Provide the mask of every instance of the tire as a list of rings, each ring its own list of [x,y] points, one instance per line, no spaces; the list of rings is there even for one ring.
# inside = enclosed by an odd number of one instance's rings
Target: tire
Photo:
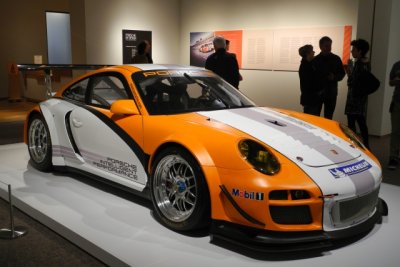
[[[155,209],[155,213],[162,224],[175,231],[187,231],[202,228],[208,226],[210,219],[210,200],[208,188],[202,171],[199,165],[192,155],[183,148],[174,146],[163,150],[156,158],[153,165],[150,183],[151,198]]]
[[[30,155],[31,161],[31,165],[38,170],[47,172],[52,170],[52,146],[51,142],[50,133],[47,125],[42,115],[38,114],[34,114],[29,121],[27,137],[28,137],[28,150]]]

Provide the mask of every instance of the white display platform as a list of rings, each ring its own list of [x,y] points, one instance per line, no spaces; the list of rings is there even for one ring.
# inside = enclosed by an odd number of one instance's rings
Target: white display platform
[[[175,266],[201,267],[208,266],[247,266],[350,266],[354,267],[379,266],[391,267],[400,266],[400,187],[382,184],[380,196],[389,204],[389,216],[384,219],[383,224],[377,226],[366,236],[348,245],[321,253],[297,253],[278,255],[252,253],[223,244],[217,245],[211,242],[208,233],[201,233],[197,236],[181,235],[162,226],[153,218],[151,206],[148,202],[136,197],[128,197],[122,191],[98,189],[107,187],[90,185],[72,175],[56,173],[42,173],[35,170],[28,163],[29,157],[25,143],[0,146],[0,181],[8,183],[12,185],[15,206],[109,265],[116,266],[130,265],[135,266]],[[7,186],[0,184],[0,197],[7,199]]]

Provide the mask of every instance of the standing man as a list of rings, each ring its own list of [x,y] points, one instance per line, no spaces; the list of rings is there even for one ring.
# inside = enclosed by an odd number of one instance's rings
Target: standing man
[[[400,60],[393,65],[390,74],[390,78],[389,85],[395,87],[390,107],[391,119],[391,125],[392,127],[390,145],[390,157],[388,167],[388,169],[393,170],[397,168],[399,163],[400,143]]]
[[[233,86],[238,89],[240,77],[238,63],[235,55],[227,52],[226,49],[226,42],[223,36],[216,36],[213,41],[215,52],[208,57],[205,64],[205,68],[212,71],[220,76],[229,83]]]
[[[339,56],[336,55],[331,52],[332,48],[332,40],[327,36],[323,36],[319,41],[319,45],[321,52],[314,58],[313,62],[318,74],[317,81],[318,81],[318,85],[323,93],[324,117],[329,119],[333,119],[333,114],[335,109],[338,91],[338,81],[340,81],[344,78],[345,74],[342,62]]]

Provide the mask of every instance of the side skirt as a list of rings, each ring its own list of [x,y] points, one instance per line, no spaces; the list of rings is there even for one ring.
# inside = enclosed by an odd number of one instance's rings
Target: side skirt
[[[100,185],[108,185],[114,188],[116,188],[135,195],[148,200],[151,200],[150,189],[146,186],[142,192],[136,190],[122,185],[118,183],[109,180],[93,174],[82,170],[67,166],[54,166],[54,170],[61,173],[70,173],[78,175],[78,177],[72,175],[71,178],[74,178],[91,185],[99,188],[104,191],[109,191],[109,188]],[[96,184],[94,181],[101,182]]]

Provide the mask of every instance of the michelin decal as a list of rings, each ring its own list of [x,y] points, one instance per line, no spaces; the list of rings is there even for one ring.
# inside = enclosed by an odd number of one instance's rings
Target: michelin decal
[[[336,178],[341,178],[352,175],[360,173],[365,171],[371,168],[372,167],[366,160],[362,160],[362,161],[357,162],[350,165],[347,165],[335,168],[329,169],[329,172]]]

